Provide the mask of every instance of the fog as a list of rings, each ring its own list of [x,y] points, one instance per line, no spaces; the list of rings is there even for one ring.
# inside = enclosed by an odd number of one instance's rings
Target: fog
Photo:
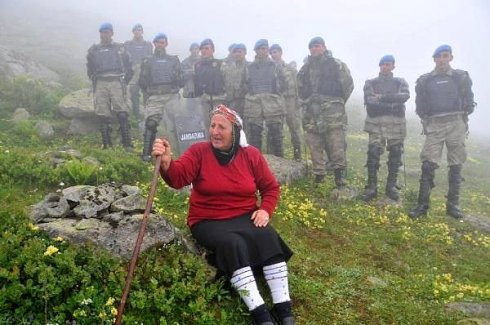
[[[308,52],[307,44],[312,37],[321,36],[325,39],[327,48],[333,51],[334,56],[348,64],[354,78],[355,89],[350,105],[362,105],[361,95],[364,81],[377,75],[379,58],[385,54],[393,54],[396,59],[395,75],[404,77],[410,85],[412,96],[406,108],[410,115],[414,115],[414,83],[418,76],[433,69],[432,53],[436,47],[442,44],[450,44],[453,48],[453,67],[469,71],[474,84],[473,88],[478,106],[475,112],[470,118],[471,133],[490,136],[490,128],[485,125],[490,119],[490,97],[484,77],[489,75],[490,70],[486,60],[490,37],[490,3],[484,0],[431,0],[392,1],[370,0],[347,1],[296,0],[282,1],[276,0],[264,1],[252,0],[240,2],[220,0],[208,1],[174,1],[142,0],[135,1],[97,0],[76,1],[72,0],[0,0],[0,18],[7,27],[23,31],[25,35],[15,37],[35,37],[39,48],[48,43],[51,51],[70,56],[71,62],[83,71],[86,51],[91,44],[98,41],[98,28],[101,22],[113,22],[116,42],[131,39],[131,27],[136,23],[141,23],[144,27],[146,38],[151,40],[157,32],[167,33],[169,40],[168,53],[179,55],[182,61],[188,54],[188,47],[191,42],[199,42],[205,38],[212,38],[216,46],[216,57],[225,57],[230,43],[245,43],[248,49],[247,60],[254,60],[253,45],[258,38],[269,39],[269,44],[278,43],[283,47],[285,61],[297,61],[299,68]],[[0,34],[3,45],[22,44],[4,29]],[[55,35],[57,39],[68,39],[67,44],[50,42]]]

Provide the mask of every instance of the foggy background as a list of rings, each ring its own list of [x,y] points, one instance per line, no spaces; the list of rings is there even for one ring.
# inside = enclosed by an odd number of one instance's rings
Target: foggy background
[[[414,116],[414,83],[418,76],[433,69],[432,53],[437,46],[447,43],[453,47],[453,67],[469,71],[474,84],[473,88],[478,106],[470,119],[470,130],[472,135],[490,136],[490,127],[486,126],[490,118],[488,87],[484,78],[490,71],[487,61],[490,33],[490,2],[483,0],[422,0],[400,1],[364,0],[350,1],[294,0],[245,1],[237,2],[226,0],[203,1],[119,0],[84,0],[0,0],[0,45],[20,51],[61,73],[85,74],[85,58],[88,47],[99,40],[98,28],[102,22],[111,22],[114,26],[114,41],[124,42],[132,37],[131,29],[135,23],[143,24],[146,39],[151,40],[156,33],[165,32],[169,39],[168,53],[179,55],[181,60],[188,56],[189,44],[209,37],[215,41],[217,59],[225,57],[230,43],[245,43],[248,50],[247,59],[251,61],[254,57],[253,45],[257,39],[264,38],[281,45],[287,62],[295,60],[300,68],[304,59],[309,53],[307,45],[312,36],[324,37],[328,49],[333,50],[333,55],[348,64],[354,79],[355,90],[348,104],[355,107],[362,106],[362,88],[366,79],[374,77],[379,73],[378,64],[380,57],[386,54],[393,54],[396,59],[395,75],[405,78],[410,85],[411,97],[407,105],[408,116]]]

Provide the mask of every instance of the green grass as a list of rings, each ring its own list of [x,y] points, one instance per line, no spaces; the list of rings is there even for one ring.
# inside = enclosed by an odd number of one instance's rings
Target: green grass
[[[331,177],[318,187],[309,178],[282,187],[281,201],[272,223],[295,253],[289,264],[291,295],[298,324],[454,324],[465,316],[446,311],[444,305],[450,301],[490,302],[490,236],[445,216],[444,195],[447,190],[447,170],[444,162],[437,172],[429,218],[413,221],[406,216],[407,209],[416,201],[420,163],[418,159],[422,138],[418,133],[416,122],[409,127],[410,134],[406,144],[406,190],[402,191],[404,206],[380,208],[355,201],[333,202],[328,198],[334,184]],[[79,247],[57,242],[32,229],[26,217],[29,205],[38,201],[47,193],[58,188],[57,180],[70,185],[70,173],[56,173],[42,163],[46,152],[56,150],[66,143],[85,154],[97,157],[103,164],[96,177],[82,165],[71,171],[71,182],[78,178],[94,184],[110,180],[136,184],[147,192],[152,168],[139,161],[140,142],[135,153],[128,155],[120,147],[107,151],[99,150],[98,137],[70,138],[44,143],[35,137],[28,126],[15,128],[0,120],[0,167],[2,171],[0,189],[1,202],[0,215],[2,244],[0,248],[9,253],[0,259],[0,299],[4,299],[7,292],[21,294],[21,300],[33,303],[29,310],[26,305],[19,306],[37,316],[35,323],[55,322],[60,319],[76,319],[79,324],[90,324],[99,312],[110,314],[109,298],[119,299],[124,282],[126,264],[112,258],[92,247]],[[165,320],[172,324],[248,324],[250,320],[238,296],[221,285],[211,282],[212,272],[200,257],[193,257],[173,249],[165,253],[158,247],[141,256],[125,316],[128,323],[156,324]],[[463,171],[466,181],[463,186],[462,206],[467,213],[488,217],[490,184],[488,177],[490,158],[484,154],[490,148],[485,142],[470,138],[467,145],[469,158]],[[188,199],[186,195],[172,191],[160,181],[154,206],[156,211],[167,216],[188,235],[185,221]],[[364,166],[368,137],[360,131],[350,131],[348,135],[348,182],[362,190],[366,178]],[[0,306],[0,323],[29,322],[29,315],[19,315]],[[49,245],[58,246],[61,252],[50,260],[43,254]],[[380,174],[380,193],[385,186],[386,166],[383,162]],[[94,303],[81,305],[83,301],[90,297]],[[48,294],[44,289],[60,287]],[[354,125],[350,130],[360,130],[360,125]],[[27,263],[13,266],[13,261]],[[35,264],[42,268],[33,272]],[[28,134],[30,141],[21,141]],[[285,154],[293,156],[288,147]],[[402,170],[399,180],[404,181]]]

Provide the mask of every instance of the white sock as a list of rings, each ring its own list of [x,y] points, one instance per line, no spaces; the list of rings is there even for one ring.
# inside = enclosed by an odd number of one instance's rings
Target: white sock
[[[263,267],[264,277],[270,289],[273,302],[275,304],[287,301],[290,301],[288,282],[288,274],[286,262],[282,262],[274,264]]]
[[[247,266],[234,271],[230,280],[231,284],[238,292],[240,296],[251,312],[253,310],[264,303],[264,301],[260,294],[251,268]]]

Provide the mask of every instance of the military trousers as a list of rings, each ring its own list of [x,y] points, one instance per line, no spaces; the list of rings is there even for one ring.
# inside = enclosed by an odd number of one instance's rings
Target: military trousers
[[[112,112],[118,113],[121,112],[129,112],[129,108],[126,102],[126,98],[125,91],[126,87],[119,77],[112,77],[110,78],[101,78],[97,80],[94,97],[95,107],[95,114],[102,117],[108,118],[112,118]]]
[[[327,171],[327,160],[333,169],[344,168],[346,167],[346,153],[345,128],[341,126],[333,128],[329,128],[326,132],[320,133],[306,132],[305,137],[306,143],[310,149],[313,173],[315,175],[326,175]]]
[[[399,117],[391,115],[384,115],[386,116],[366,117],[364,129],[369,135],[369,145],[375,145],[378,147],[383,149],[394,145],[403,144],[404,140],[406,137],[406,119],[403,117]]]
[[[420,155],[421,162],[429,161],[439,165],[442,157],[442,151],[445,143],[447,149],[447,166],[460,165],[466,161],[467,155],[465,147],[466,131],[466,123],[464,122],[462,114],[455,114],[457,115],[436,116],[428,118],[424,121],[425,142]]]
[[[299,147],[301,144],[301,130],[302,126],[301,117],[301,112],[297,98],[298,97],[285,97],[286,115],[286,122],[291,135],[291,141],[294,147]]]

